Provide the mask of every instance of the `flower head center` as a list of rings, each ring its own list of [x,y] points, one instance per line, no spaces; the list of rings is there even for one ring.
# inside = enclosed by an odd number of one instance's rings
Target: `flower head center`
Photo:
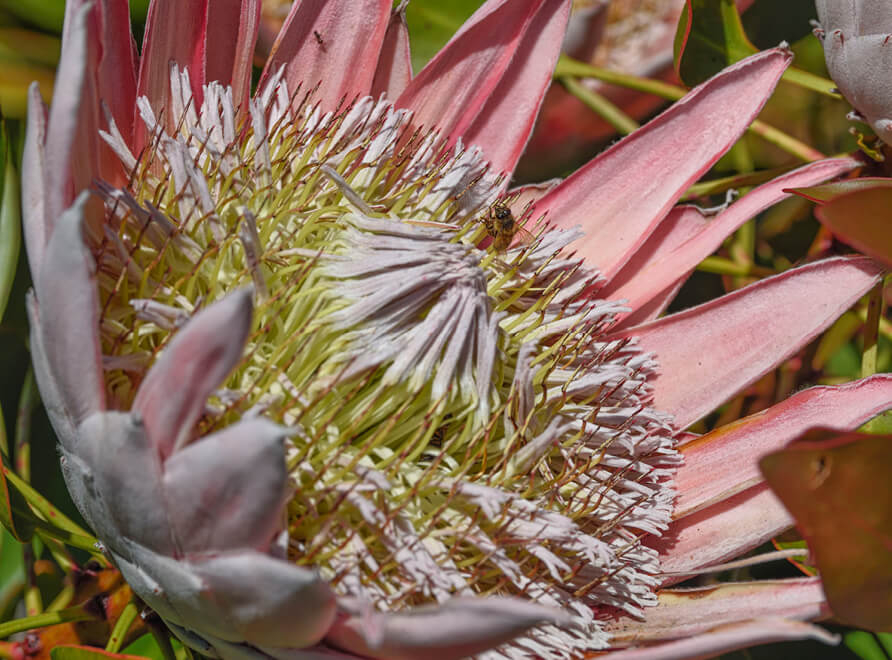
[[[101,328],[110,401],[126,410],[145,373],[174,331],[199,308],[239,287],[254,286],[255,322],[241,363],[212,399],[195,434],[224,427],[242,416],[264,414],[293,430],[288,462],[296,489],[288,505],[291,558],[318,567],[337,589],[391,609],[463,593],[515,593],[574,608],[590,621],[593,606],[614,605],[633,612],[653,599],[657,556],[639,544],[640,535],[666,527],[673,494],[667,482],[676,463],[668,420],[648,406],[653,362],[627,341],[607,341],[603,335],[622,306],[586,295],[598,282],[597,273],[560,253],[576,234],[543,229],[534,244],[509,248],[512,226],[523,213],[512,214],[477,149],[444,148],[435,133],[412,132],[411,116],[382,101],[360,98],[337,113],[321,113],[309,93],[298,99],[277,79],[240,114],[233,106],[230,89],[208,84],[200,109],[192,106],[187,74],[173,71],[170,83],[176,122],[166,129],[144,99],[139,104],[153,147],[137,161],[112,127],[105,137],[134,176],[126,190],[100,183],[108,216],[101,236],[94,236],[102,310]]]

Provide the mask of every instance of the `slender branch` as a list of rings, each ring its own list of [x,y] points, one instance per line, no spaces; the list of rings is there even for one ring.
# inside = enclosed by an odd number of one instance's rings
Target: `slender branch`
[[[77,606],[54,612],[47,612],[37,615],[13,620],[8,622],[0,623],[0,638],[5,638],[16,633],[57,624],[99,619],[97,615],[87,610],[83,605]]]
[[[626,114],[617,106],[602,95],[587,88],[575,77],[565,76],[558,79],[568,92],[580,100],[590,109],[599,115],[621,134],[626,135],[636,130],[639,126],[637,122]]]
[[[868,293],[867,308],[867,317],[864,327],[864,343],[862,356],[861,373],[862,378],[875,374],[877,370],[877,361],[879,325],[883,303],[883,282],[881,281]]]
[[[111,653],[117,653],[120,649],[126,636],[128,631],[138,615],[138,608],[135,602],[131,601],[124,609],[118,618],[112,631],[107,644],[105,650]]]
[[[682,98],[688,92],[685,88],[663,82],[592,66],[562,55],[557,64],[554,77],[558,79],[568,76],[595,78],[603,82],[651,94],[672,101]],[[821,159],[825,157],[821,152],[772,126],[755,119],[748,129],[783,150],[807,162]]]

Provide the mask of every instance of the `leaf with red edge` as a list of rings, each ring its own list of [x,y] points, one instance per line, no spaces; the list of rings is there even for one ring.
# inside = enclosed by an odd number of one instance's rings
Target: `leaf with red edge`
[[[892,187],[875,187],[854,191],[834,198],[816,210],[817,218],[842,241],[892,268],[892,199]]]
[[[789,191],[820,204],[815,213],[821,222],[842,241],[892,268],[892,233],[889,228],[892,223],[892,178],[876,177],[864,177],[803,188],[793,188]]]
[[[768,483],[795,518],[820,571],[826,596],[836,618],[847,624],[879,631],[892,631],[892,462],[892,435],[873,435],[841,432],[827,429],[814,429],[799,437],[785,449],[768,455],[760,461],[760,467]]]
[[[33,526],[27,519],[23,519],[19,512],[28,511],[28,507],[22,495],[16,490],[10,487],[6,480],[7,462],[6,456],[3,456],[0,468],[0,522],[12,535],[15,539],[21,542],[29,542],[33,534]]]
[[[675,38],[674,51],[675,69],[680,79],[688,86],[693,86],[705,81],[729,65],[757,52],[757,48],[746,38],[734,0],[686,0],[685,7],[680,18]]]
[[[784,191],[791,192],[817,203],[822,204],[842,195],[866,189],[881,188],[892,188],[892,178],[878,177],[858,177],[860,178],[833,182],[807,187],[795,187]]]

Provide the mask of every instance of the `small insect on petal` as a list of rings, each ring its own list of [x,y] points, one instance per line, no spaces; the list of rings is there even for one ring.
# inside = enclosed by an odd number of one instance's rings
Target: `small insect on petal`
[[[493,238],[492,247],[499,252],[503,252],[508,249],[515,240],[521,244],[526,245],[532,243],[535,238],[533,234],[521,226],[511,210],[506,204],[497,203],[492,205],[482,221],[488,234]]]

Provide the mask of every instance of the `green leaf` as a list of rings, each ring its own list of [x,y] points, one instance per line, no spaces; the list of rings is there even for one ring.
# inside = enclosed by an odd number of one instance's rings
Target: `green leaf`
[[[61,41],[58,37],[18,27],[0,27],[0,58],[13,58],[44,65],[54,70],[58,63],[61,50]]]
[[[11,616],[24,588],[25,582],[25,573],[23,545],[17,542],[6,529],[0,528],[0,621],[5,620]]]
[[[130,0],[130,4],[131,22],[136,23],[144,23],[147,15],[149,0]]]
[[[816,429],[799,437],[785,449],[768,455],[760,460],[760,467],[768,483],[794,517],[798,528],[806,539],[820,573],[827,600],[836,618],[845,624],[880,631],[892,631],[892,462],[892,435],[873,435]]]
[[[0,638],[5,638],[16,633],[59,624],[90,620],[98,620],[99,616],[94,612],[89,611],[85,606],[81,605],[65,609],[12,620],[7,622],[0,623]]]
[[[49,101],[54,84],[54,70],[44,66],[20,60],[9,60],[0,58],[0,103],[0,107],[6,117],[25,118],[27,110],[27,92],[32,80],[37,82],[44,101]]]
[[[700,84],[726,67],[757,52],[758,48],[752,44],[746,35],[734,0],[686,0],[686,4],[679,21],[674,44],[674,58],[676,71],[680,79],[690,87]],[[785,81],[832,98],[841,98],[834,90],[836,85],[830,80],[803,70],[789,67],[782,76]]]
[[[111,659],[126,660],[144,660],[141,656],[128,655],[109,652],[95,647],[72,645],[61,645],[54,648],[50,651],[50,657],[54,660],[107,660]]]
[[[845,645],[864,660],[888,660],[889,656],[888,653],[892,652],[892,635],[880,633],[879,634],[863,631],[856,630],[845,633],[844,638]]]
[[[757,52],[745,35],[734,0],[687,0],[679,22],[674,43],[675,67],[680,79],[688,86],[694,86],[708,79],[729,65]]]
[[[30,529],[38,530],[64,543],[94,554],[99,561],[106,561],[96,547],[97,541],[55,507],[44,497],[18,475],[4,466],[3,472],[8,486],[12,485],[13,489],[9,491],[15,499],[13,509],[18,517],[15,523],[21,528],[22,524],[27,524]],[[27,503],[24,507],[18,503],[19,495]]]
[[[865,427],[869,426],[871,432],[877,434],[892,434],[892,411],[888,411],[871,420],[859,430],[865,431]]]
[[[125,653],[138,656],[142,658],[149,658],[152,660],[164,660],[164,656],[155,639],[152,634],[146,634],[136,640],[124,649]]]
[[[21,220],[18,177],[15,170],[10,141],[6,138],[5,124],[0,127],[0,158],[3,162],[2,173],[2,186],[0,200],[0,321],[6,308],[16,271],[21,241]]]
[[[443,46],[482,3],[482,0],[452,0],[446,3],[439,0],[416,0],[408,4],[406,16],[409,29],[413,70],[417,73]]]
[[[18,542],[27,542],[33,537],[34,528],[27,513],[29,510],[24,499],[18,490],[10,488],[6,477],[7,469],[7,459],[3,455],[0,470],[0,523]]]
[[[0,7],[14,14],[21,19],[50,32],[61,33],[64,16],[65,0],[0,0]]]
[[[65,0],[0,0],[0,10],[6,11],[22,20],[49,32],[61,34],[64,17]],[[130,0],[131,19],[136,22],[144,22],[146,15],[149,0]]]

